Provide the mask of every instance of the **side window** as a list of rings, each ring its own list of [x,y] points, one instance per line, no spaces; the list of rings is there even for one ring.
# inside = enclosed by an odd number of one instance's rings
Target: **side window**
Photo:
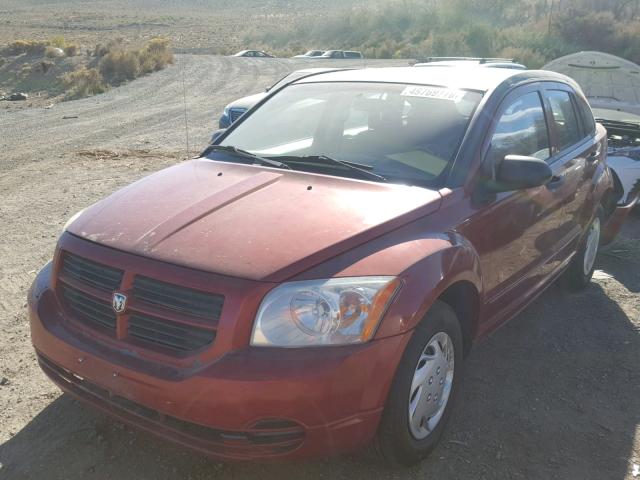
[[[541,99],[537,92],[532,92],[523,95],[513,101],[502,113],[492,137],[487,159],[495,165],[507,155],[515,155],[532,156],[544,160],[550,158],[549,140],[547,127]]]
[[[595,132],[595,120],[592,113],[591,109],[587,103],[582,97],[578,96],[574,96],[577,102],[578,109],[582,118],[583,136],[587,137],[592,136]]]
[[[580,125],[576,116],[570,92],[559,90],[551,90],[546,93],[549,101],[558,137],[558,147],[560,151],[577,143],[584,137],[580,129]]]

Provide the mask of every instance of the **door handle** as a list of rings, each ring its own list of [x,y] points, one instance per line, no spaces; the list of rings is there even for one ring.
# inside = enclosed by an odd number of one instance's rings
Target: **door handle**
[[[554,190],[558,188],[564,184],[565,180],[565,176],[563,175],[554,175],[546,185],[549,190]]]
[[[600,147],[597,147],[589,152],[586,157],[587,162],[593,162],[599,158],[601,151]]]

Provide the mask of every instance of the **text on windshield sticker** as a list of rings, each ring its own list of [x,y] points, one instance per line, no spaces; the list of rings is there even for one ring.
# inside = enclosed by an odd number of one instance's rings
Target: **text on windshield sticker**
[[[419,97],[449,100],[457,103],[462,100],[465,94],[464,91],[440,87],[416,86],[408,86],[402,91],[401,95],[404,96]]]

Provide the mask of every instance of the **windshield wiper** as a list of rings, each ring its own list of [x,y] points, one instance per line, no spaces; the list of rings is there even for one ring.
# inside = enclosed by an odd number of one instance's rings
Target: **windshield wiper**
[[[312,155],[308,156],[291,156],[277,157],[289,163],[303,163],[319,162],[328,165],[342,167],[346,167],[348,170],[359,173],[361,177],[366,178],[374,179],[378,181],[388,182],[387,178],[372,171],[373,167],[353,162],[335,159],[325,155]]]
[[[270,166],[278,168],[291,169],[290,166],[282,162],[272,159],[262,157],[251,153],[245,150],[239,149],[237,147],[229,145],[209,145],[203,153],[203,156],[213,151],[222,151],[231,153],[239,157],[245,158],[254,161],[251,163]]]

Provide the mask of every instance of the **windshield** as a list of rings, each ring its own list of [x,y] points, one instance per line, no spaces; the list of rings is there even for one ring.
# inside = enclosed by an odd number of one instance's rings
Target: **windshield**
[[[321,157],[350,163],[392,182],[438,187],[457,151],[471,117],[481,97],[481,93],[428,86],[378,83],[354,83],[315,83],[291,85],[276,94],[230,132],[220,145],[232,146],[262,157],[288,163],[291,168],[345,176],[350,176],[345,169],[336,168],[332,170],[326,161],[317,166],[311,159]],[[215,158],[216,151],[208,155]]]

